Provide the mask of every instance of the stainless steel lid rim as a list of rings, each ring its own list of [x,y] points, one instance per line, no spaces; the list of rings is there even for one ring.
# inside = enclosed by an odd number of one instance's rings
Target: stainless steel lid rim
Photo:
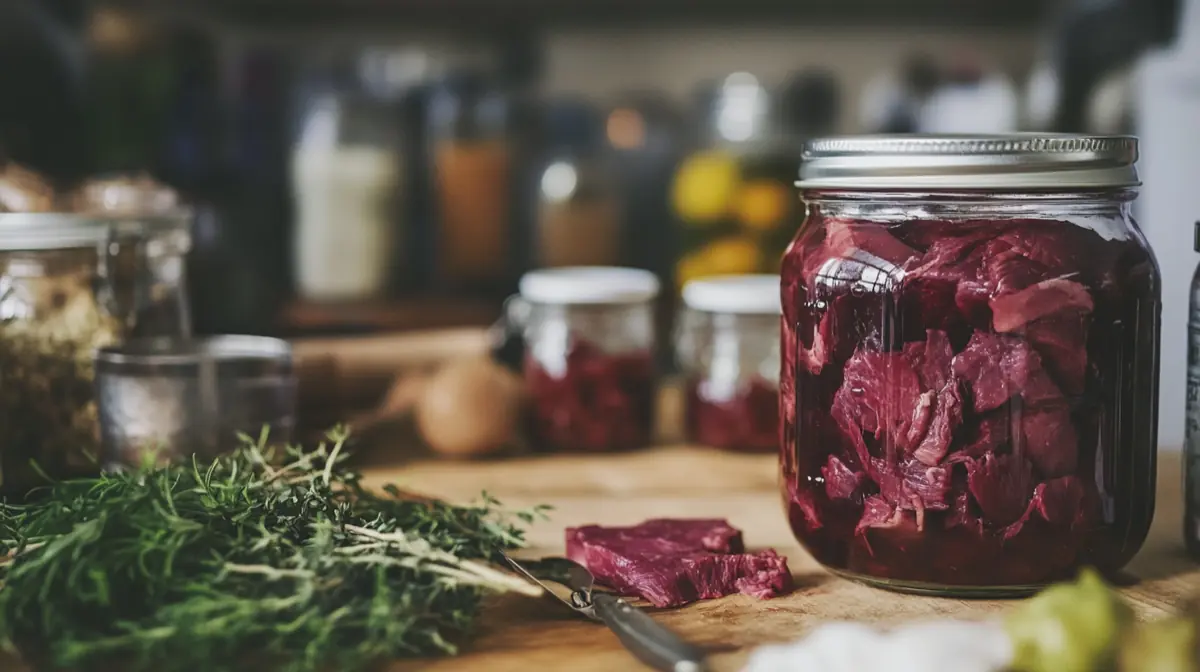
[[[1060,153],[1082,153],[1127,155],[1130,162],[1137,159],[1137,140],[1135,136],[1034,133],[1016,133],[1004,135],[903,134],[888,135],[834,136],[814,139],[806,142],[803,151],[804,156],[857,153],[862,154],[969,154]]]
[[[292,363],[292,347],[287,341],[271,337],[246,335],[223,335],[190,339],[160,338],[131,339],[120,344],[98,349],[95,355],[97,365],[123,367],[195,366],[204,361],[238,361],[243,363],[254,360],[289,368]]]
[[[797,186],[803,189],[866,188],[993,189],[1094,188],[1135,187],[1140,184],[1135,166],[1138,156],[1138,140],[1130,136],[1102,136],[1043,134],[1015,134],[1008,136],[963,136],[949,135],[857,136],[818,138],[805,144]]]

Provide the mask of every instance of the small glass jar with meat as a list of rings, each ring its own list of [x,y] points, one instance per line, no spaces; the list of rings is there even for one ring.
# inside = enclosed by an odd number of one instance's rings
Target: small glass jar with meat
[[[1159,268],[1129,211],[1137,190],[1135,138],[1016,134],[996,137],[883,136],[816,140],[806,146],[798,184],[808,213],[785,257],[782,270],[781,465],[790,526],[815,559],[836,572],[892,589],[955,595],[1023,593],[1071,575],[1083,564],[1111,573],[1127,563],[1143,543],[1154,511],[1160,290]]]
[[[509,305],[510,320],[521,325],[525,350],[523,370],[530,401],[528,436],[533,449],[544,452],[603,452],[642,448],[651,441],[658,384],[654,362],[656,343],[654,304],[661,286],[656,276],[645,270],[616,267],[564,267],[527,272],[519,282],[519,294]]]
[[[780,364],[779,348],[780,280],[779,275],[730,275],[690,281],[683,287],[682,296],[685,307],[679,322],[676,340],[676,352],[685,382],[685,428],[687,441],[738,452],[777,452],[779,444],[779,412],[778,379]]]

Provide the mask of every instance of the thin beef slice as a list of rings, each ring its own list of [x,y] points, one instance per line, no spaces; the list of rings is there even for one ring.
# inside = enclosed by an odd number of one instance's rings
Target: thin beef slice
[[[973,399],[974,412],[981,413],[1000,407],[1012,396],[1020,395],[1028,405],[1036,405],[1057,400],[1064,395],[1043,368],[1040,355],[1021,337],[975,332],[966,348],[955,356],[951,367],[955,374],[968,382]]]
[[[1069,475],[1038,484],[1025,512],[1020,519],[1007,528],[1004,535],[1006,539],[1012,538],[1020,533],[1027,522],[1036,515],[1051,525],[1064,528],[1069,531],[1074,531],[1085,527],[1089,524],[1094,512],[1089,504],[1088,491],[1081,478],[1075,475]]]
[[[846,363],[843,373],[843,383],[838,394],[841,400],[841,410],[863,430],[877,436],[886,435],[894,445],[902,449],[907,448],[915,411],[918,407],[921,392],[919,379],[908,359],[900,352],[879,352],[859,349]]]
[[[1026,509],[1034,488],[1032,469],[1027,461],[1015,455],[994,456],[989,454],[978,460],[967,462],[968,483],[969,491],[983,513],[984,521],[995,527],[1005,527],[1019,520]]]
[[[792,578],[785,558],[770,550],[745,554],[740,531],[722,519],[655,519],[630,527],[604,527],[593,525],[566,529],[567,556],[587,568],[599,582],[625,595],[638,596],[658,607],[674,607],[701,599],[710,599],[740,592],[762,598],[778,596],[792,589]]]
[[[1084,286],[1072,280],[1061,278],[1051,278],[1011,293],[994,296],[990,301],[994,329],[999,332],[1013,332],[1036,320],[1066,312],[1091,313],[1094,307],[1092,296]]]
[[[1062,477],[1075,472],[1078,458],[1078,437],[1068,409],[1064,405],[1042,409],[1023,409],[1021,420],[1022,433],[1024,440],[1024,452],[1042,476],[1048,478]]]
[[[937,394],[933,417],[924,436],[913,452],[913,457],[918,461],[928,466],[937,465],[948,453],[952,442],[954,433],[963,420],[963,404],[957,381],[952,380],[946,383]]]
[[[827,223],[825,244],[831,255],[839,258],[863,260],[863,254],[885,261],[897,267],[903,267],[912,259],[918,256],[918,252],[895,237],[885,228],[877,224],[841,219],[832,219]]]
[[[860,534],[870,528],[893,528],[899,526],[903,521],[903,511],[879,495],[873,495],[866,498],[864,502],[864,510],[859,522],[856,527],[856,532]]]
[[[824,479],[826,494],[831,499],[855,499],[860,496],[863,488],[867,481],[866,474],[852,470],[836,456],[830,455],[827,459],[826,465],[821,468],[822,478]]]
[[[1088,261],[1095,263],[1089,243],[1097,238],[1072,224],[1039,220],[1013,221],[1010,228],[995,238],[996,249],[1005,248],[1027,259],[1031,263],[1048,271],[1044,277],[1051,275],[1064,275],[1076,273],[1088,268]]]
[[[866,466],[870,464],[871,455],[863,435],[863,429],[856,418],[862,410],[854,398],[854,393],[844,386],[835,393],[833,402],[830,412],[831,416],[853,450],[853,455],[861,466]]]
[[[929,466],[914,460],[909,460],[892,465],[875,458],[872,462],[872,476],[878,485],[881,497],[889,504],[899,509],[915,512],[917,530],[924,530],[925,512],[932,510],[944,510],[949,508],[950,503],[948,498],[951,486],[951,474],[949,469],[939,466]]]
[[[954,354],[951,343],[945,331],[930,328],[926,333],[926,341],[909,343],[904,346],[904,353],[917,373],[923,388],[929,390],[939,390],[945,385],[951,374],[951,364]]]
[[[964,463],[971,459],[978,459],[991,452],[999,452],[1001,448],[1010,442],[1011,411],[1009,407],[1003,406],[978,417],[975,421],[973,430],[967,435],[959,448],[946,458],[947,463]]]
[[[911,315],[927,328],[946,329],[960,322],[964,316],[970,321],[974,312],[973,307],[960,305],[958,299],[960,288],[964,283],[974,282],[980,275],[981,256],[973,253],[983,242],[979,237],[950,237],[935,241],[917,261],[905,273],[901,288],[900,301],[904,314]],[[987,308],[985,295],[982,308]]]
[[[1084,391],[1088,366],[1087,338],[1091,320],[1091,314],[1076,312],[1067,312],[1043,318],[1026,325],[1024,335],[1041,356],[1043,363],[1065,393],[1079,396]]]

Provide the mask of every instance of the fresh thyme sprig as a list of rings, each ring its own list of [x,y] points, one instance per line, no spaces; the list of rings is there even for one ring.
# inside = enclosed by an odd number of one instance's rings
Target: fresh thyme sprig
[[[531,522],[540,510],[504,514],[490,497],[469,508],[407,497],[391,487],[382,496],[364,490],[357,474],[344,469],[346,432],[338,429],[314,450],[269,448],[266,435],[209,464],[154,466],[54,484],[31,504],[0,506],[0,645],[37,663],[59,668],[92,669],[105,661],[118,661],[122,670],[203,670],[216,672],[260,668],[265,662],[291,672],[361,669],[379,659],[456,652],[456,643],[471,630],[484,592],[538,592],[532,586],[490,566],[503,550],[522,545],[521,523]]]

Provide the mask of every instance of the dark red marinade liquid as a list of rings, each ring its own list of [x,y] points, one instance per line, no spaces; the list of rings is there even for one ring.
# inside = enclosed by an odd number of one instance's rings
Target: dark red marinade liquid
[[[596,452],[626,450],[646,446],[651,438],[657,389],[653,357],[649,351],[611,354],[584,340],[575,339],[566,354],[566,366],[562,375],[553,375],[531,356],[526,356],[524,370],[527,388],[531,398],[529,417],[529,436],[534,450],[549,452]]]
[[[1083,227],[1053,220],[911,221],[894,225],[833,220],[806,227],[785,256],[783,269],[782,470],[791,528],[817,560],[832,569],[891,582],[971,588],[1019,588],[1067,578],[1084,563],[1112,572],[1126,564],[1144,541],[1154,509],[1158,319],[1160,304],[1156,267],[1138,232],[1114,241]]]
[[[685,424],[688,440],[700,444],[740,452],[770,453],[778,451],[779,424],[779,398],[777,386],[762,379],[754,379],[745,383],[732,394],[718,397],[706,391],[704,383],[697,380],[689,380],[686,389]]]

